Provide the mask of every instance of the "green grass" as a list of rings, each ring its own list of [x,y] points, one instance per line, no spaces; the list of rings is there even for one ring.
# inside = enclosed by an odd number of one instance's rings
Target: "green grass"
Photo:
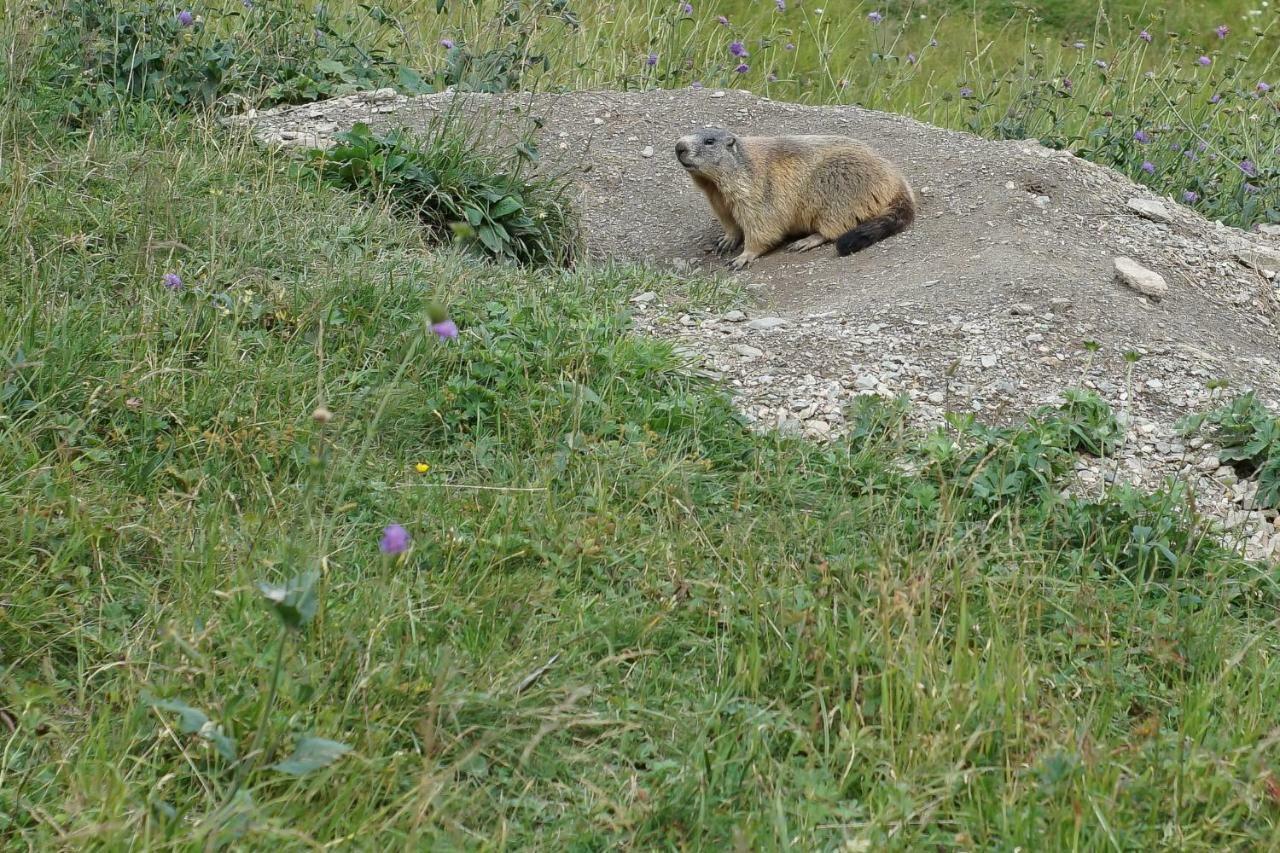
[[[0,515],[0,770],[0,845],[6,848],[677,849],[1273,849],[1280,845],[1278,574],[1223,549],[1175,487],[1149,496],[1119,489],[1093,504],[1059,494],[1076,452],[1107,452],[1118,436],[1110,411],[1087,395],[1001,430],[959,420],[935,435],[909,430],[900,406],[867,402],[849,412],[852,436],[827,447],[748,431],[720,389],[694,376],[669,345],[632,334],[627,299],[645,289],[716,307],[742,299],[732,285],[631,267],[513,268],[440,247],[386,197],[351,194],[200,120],[130,106],[76,135],[40,121],[43,94],[18,65],[30,34],[11,53],[0,116]],[[278,584],[314,571],[317,608],[300,631],[284,630],[258,583]],[[341,742],[350,752],[302,776],[278,768],[306,736]],[[379,553],[379,536],[390,522],[407,527],[413,547],[402,557]],[[446,305],[463,333],[442,341],[429,328],[434,304]]]

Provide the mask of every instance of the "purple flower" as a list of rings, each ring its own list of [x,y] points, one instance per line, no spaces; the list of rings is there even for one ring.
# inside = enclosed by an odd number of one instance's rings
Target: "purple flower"
[[[868,20],[873,24],[879,24],[883,20],[883,16],[880,12],[876,11],[871,11],[867,16]]]
[[[1151,43],[1153,39],[1151,35],[1148,31],[1144,29],[1138,35],[1139,38],[1145,42]]]
[[[792,43],[788,43],[784,45],[784,50],[788,51],[788,52],[796,50],[796,46]]]
[[[717,21],[720,25],[728,27],[730,23],[727,17],[722,15],[717,17]]]
[[[703,88],[703,84],[699,81],[694,81],[690,84],[690,88],[695,90]]]
[[[254,9],[254,4],[253,0],[242,0],[242,4],[245,9],[250,10]]]
[[[931,47],[938,47],[938,41],[934,38],[930,40],[929,45]]]
[[[1069,90],[1073,89],[1073,81],[1068,77],[1063,77],[1063,85],[1064,89]]]
[[[1144,161],[1141,166],[1142,171],[1148,174],[1154,174],[1156,168],[1154,164],[1149,161]]]
[[[410,537],[408,532],[403,526],[393,523],[384,528],[382,537],[379,544],[381,552],[388,555],[398,555],[408,550],[410,543]]]
[[[1099,59],[1100,60],[1095,60],[1095,65],[1101,69],[1105,69],[1109,66],[1107,62]]]
[[[1258,187],[1252,184],[1246,182],[1243,186],[1244,191],[1247,193],[1255,193],[1259,191]]]
[[[162,279],[164,286],[169,289],[174,290],[180,289],[183,285],[183,282],[181,278],[178,274],[170,272],[165,274]]]
[[[1086,47],[1086,43],[1078,41],[1074,43],[1073,47],[1078,50],[1084,50]]]
[[[1143,130],[1139,130],[1134,133],[1133,138],[1138,142],[1142,144],[1146,144],[1150,143],[1151,139],[1150,135]]]
[[[1246,159],[1239,163],[1239,168],[1242,173],[1250,177],[1255,177],[1257,173],[1255,165],[1252,161]]]
[[[1212,104],[1216,104],[1220,102],[1222,98],[1220,94],[1216,93],[1208,100]]]
[[[729,51],[733,56],[741,58],[749,55],[744,45],[741,41],[733,41],[729,47]]]
[[[1208,147],[1208,143],[1204,141],[1199,141],[1196,147],[1198,152],[1204,152]]]
[[[178,13],[177,18],[180,25],[184,27],[189,27],[193,25],[195,19],[192,13],[188,10],[183,10]]]
[[[458,335],[458,329],[455,322],[451,319],[447,319],[442,321],[433,323],[430,329],[441,339],[455,339]]]
[[[444,38],[439,41],[439,45],[448,50],[448,49],[452,49],[455,47],[455,43],[452,39]]]
[[[1196,60],[1199,65],[1208,67],[1207,66],[1211,65],[1212,61],[1210,57],[1203,55]]]
[[[750,66],[746,63],[742,63],[735,67],[735,71],[740,74],[746,73],[750,70]]]
[[[1261,81],[1257,84],[1256,88],[1257,92],[1265,94],[1271,90],[1271,85],[1263,81]]]
[[[962,87],[959,91],[959,96],[962,98],[969,98],[973,96],[973,92],[972,88],[965,86],[967,87]]]
[[[1219,39],[1224,39],[1228,36],[1230,32],[1230,28],[1225,24],[1217,27],[1215,31]]]
[[[658,54],[650,52],[646,59],[646,65],[651,67],[655,66],[658,62]]]
[[[1188,190],[1184,192],[1182,198],[1184,203],[1193,204],[1199,200],[1199,196],[1196,192]]]
[[[775,4],[779,12],[785,12],[787,7],[785,0],[775,0]]]
[[[688,3],[684,3],[682,7],[682,13],[686,15],[692,15],[694,10],[692,5]]]
[[[769,73],[766,78],[767,82],[775,82],[779,79],[775,73]]]
[[[908,64],[913,65],[917,63],[917,57],[915,53],[908,53],[906,60]]]

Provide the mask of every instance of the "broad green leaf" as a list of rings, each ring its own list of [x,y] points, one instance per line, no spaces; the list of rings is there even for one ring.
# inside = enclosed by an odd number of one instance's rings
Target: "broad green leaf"
[[[273,765],[272,768],[280,772],[296,776],[300,776],[328,766],[350,751],[350,747],[339,742],[321,738],[303,737],[298,740],[294,753],[289,757]]]
[[[205,713],[179,700],[166,700],[158,699],[144,692],[142,696],[143,701],[155,708],[179,714],[179,731],[184,734],[194,734],[212,743],[220,755],[228,761],[236,761],[236,752],[234,740],[222,733],[220,726],[209,718]]]
[[[295,630],[299,630],[310,622],[314,616],[317,608],[317,601],[314,589],[319,574],[313,571],[292,578],[285,585],[281,586],[261,582],[257,585],[262,594],[271,604],[286,627]]]
[[[499,219],[507,216],[521,209],[523,206],[522,202],[509,195],[499,201],[490,212],[491,217],[495,219]]]

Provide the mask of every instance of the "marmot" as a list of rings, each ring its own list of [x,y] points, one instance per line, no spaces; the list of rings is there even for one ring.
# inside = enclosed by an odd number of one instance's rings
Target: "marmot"
[[[834,241],[839,255],[848,255],[905,229],[915,218],[914,192],[897,168],[862,142],[836,135],[738,136],[724,129],[712,127],[680,138],[676,146],[677,159],[705,194],[726,232],[717,245],[722,254],[742,246],[743,251],[732,262],[733,269],[739,269],[791,238],[790,251],[806,251]]]

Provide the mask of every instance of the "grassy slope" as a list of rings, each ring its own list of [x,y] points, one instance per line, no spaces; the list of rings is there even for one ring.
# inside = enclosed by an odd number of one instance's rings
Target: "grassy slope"
[[[867,437],[830,450],[750,436],[716,393],[685,378],[665,345],[629,338],[621,312],[634,290],[679,288],[703,303],[724,294],[632,269],[528,275],[479,267],[460,256],[427,252],[408,225],[290,176],[286,165],[195,127],[140,120],[85,142],[9,145],[5,156],[0,348],[6,359],[0,426],[0,576],[0,703],[7,726],[0,751],[0,838],[13,845],[186,845],[211,831],[205,818],[229,794],[232,774],[209,746],[139,700],[145,688],[203,709],[246,749],[258,725],[278,629],[252,584],[321,568],[323,605],[309,632],[292,647],[264,746],[275,759],[303,732],[345,741],[355,754],[299,781],[264,769],[248,777],[254,810],[222,831],[247,832],[252,844],[451,845],[597,849],[620,841],[691,848],[825,846],[849,839],[902,848],[1034,845],[1037,849],[1278,844],[1274,733],[1280,698],[1273,575],[1212,554],[1182,560],[1173,579],[1134,581],[1018,517],[1038,513],[1038,499],[1012,504],[988,525],[950,504],[945,482],[896,475],[884,462],[913,442],[882,412]],[[426,331],[425,303],[444,297],[466,331],[446,346]],[[411,528],[414,551],[394,561],[377,553],[378,530],[393,519]],[[326,429],[307,416],[321,402],[337,414]],[[556,654],[555,664],[522,693],[515,687]],[[187,282],[176,294],[159,283],[173,269]]]

